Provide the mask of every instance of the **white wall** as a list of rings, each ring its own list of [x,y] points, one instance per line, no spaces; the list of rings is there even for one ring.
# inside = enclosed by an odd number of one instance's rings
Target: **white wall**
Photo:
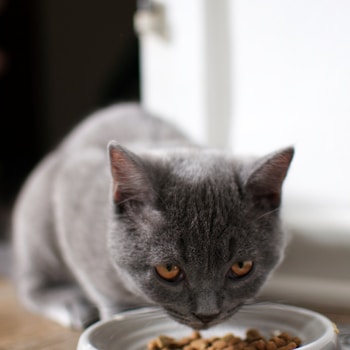
[[[205,124],[202,119],[205,114],[205,105],[203,101],[205,93],[205,60],[201,59],[204,51],[204,33],[202,0],[196,0],[188,1],[184,0],[172,1],[159,0],[154,3],[161,5],[162,11],[158,20],[159,26],[154,30],[144,30],[141,34],[141,61],[142,83],[141,89],[143,105],[149,110],[175,122],[179,126],[188,132],[191,137],[198,141],[203,141],[205,137]]]
[[[317,232],[319,227],[326,232],[328,227],[350,236],[350,19],[350,2],[346,0],[219,0],[180,0],[172,1],[158,0],[164,6],[168,38],[154,32],[142,36],[142,52],[143,102],[146,107],[173,120],[198,141],[204,141],[214,146],[229,148],[240,154],[261,154],[292,144],[296,146],[296,156],[285,186],[285,209],[287,220],[294,224],[301,222],[304,227],[311,226],[310,231]]]
[[[341,226],[350,233],[350,23],[350,2],[346,0],[264,0],[236,0],[231,3],[232,26],[231,30],[233,61],[232,79],[234,83],[232,98],[234,102],[231,145],[236,153],[245,153],[266,152],[292,143],[296,148],[296,156],[285,189],[285,201],[292,221],[300,219],[323,226],[325,224]]]
[[[178,0],[174,1],[158,0],[153,2],[161,7],[157,28],[151,30],[142,24],[143,16],[136,17],[136,27],[142,27],[141,36],[142,103],[149,110],[171,120],[186,131],[197,142],[210,144],[217,147],[226,147],[230,129],[230,89],[231,79],[229,67],[231,63],[230,37],[229,22],[229,0],[221,0],[219,7],[216,0]]]

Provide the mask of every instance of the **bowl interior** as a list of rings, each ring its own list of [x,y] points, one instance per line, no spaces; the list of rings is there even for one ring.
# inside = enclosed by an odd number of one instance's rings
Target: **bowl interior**
[[[268,338],[276,331],[287,332],[302,339],[303,346],[299,349],[308,350],[334,350],[339,349],[333,325],[328,319],[321,315],[305,309],[282,305],[261,305],[257,304],[241,309],[233,318],[217,326],[201,332],[203,337],[222,335],[230,332],[243,337],[247,329],[255,328]],[[78,350],[118,350],[122,349],[135,350],[146,350],[148,341],[162,334],[180,338],[189,335],[192,331],[189,327],[180,325],[171,319],[161,310],[154,308],[147,308],[123,313],[108,321],[100,322],[86,330],[79,339]]]

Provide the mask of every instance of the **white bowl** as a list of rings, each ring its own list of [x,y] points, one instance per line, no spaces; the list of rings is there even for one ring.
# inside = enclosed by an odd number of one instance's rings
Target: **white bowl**
[[[297,349],[306,350],[340,350],[338,338],[334,324],[327,318],[320,314],[306,309],[278,304],[257,304],[243,308],[229,320],[217,326],[201,332],[203,337],[208,337],[216,335],[223,335],[229,332],[244,337],[247,329],[254,328],[258,330],[264,335],[268,337],[275,331],[284,331],[301,338],[303,345]],[[191,329],[176,322],[168,317],[164,312],[157,308],[146,308],[125,312],[117,315],[111,320],[98,322],[87,329],[80,337],[77,350],[147,350],[147,343],[152,339],[162,334],[180,338],[191,334]]]

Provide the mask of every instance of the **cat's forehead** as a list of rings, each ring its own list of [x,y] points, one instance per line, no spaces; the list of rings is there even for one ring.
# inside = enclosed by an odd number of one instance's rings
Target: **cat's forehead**
[[[168,160],[171,173],[171,175],[182,181],[192,184],[199,182],[207,182],[226,175],[228,181],[234,178],[234,170],[233,163],[230,156],[215,150],[208,150],[199,152],[198,150],[177,150],[175,153],[171,154],[171,158]]]
[[[163,180],[164,197],[171,197],[167,200],[175,204],[179,200],[193,201],[200,205],[208,202],[213,204],[220,205],[220,203],[214,203],[217,201],[221,202],[227,198],[230,202],[238,197],[240,189],[240,181],[235,171],[235,164],[229,157],[224,154],[214,151],[198,152],[194,151],[188,152],[187,151],[174,153],[166,162],[165,173]]]
[[[181,257],[195,258],[213,256],[220,253],[224,259],[229,259],[232,248],[236,241],[235,234],[239,231],[235,228],[241,225],[242,204],[240,180],[235,173],[234,164],[215,152],[208,152],[197,157],[196,152],[189,154],[178,154],[168,162],[157,191],[158,205],[164,219],[165,226],[161,233],[162,241],[165,239],[175,251],[182,251]]]
[[[186,236],[186,232],[191,232],[193,239],[197,240],[205,237],[221,235],[226,230],[228,226],[233,226],[237,223],[241,210],[241,204],[239,185],[236,180],[234,173],[223,172],[218,169],[215,172],[212,168],[208,173],[190,177],[188,174],[174,172],[168,175],[166,182],[159,194],[159,205],[166,218],[166,222]],[[198,164],[191,169],[197,168]]]

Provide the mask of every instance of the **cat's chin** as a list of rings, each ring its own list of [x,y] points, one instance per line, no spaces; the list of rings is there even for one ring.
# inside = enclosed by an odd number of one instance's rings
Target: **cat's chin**
[[[167,314],[173,319],[177,322],[185,325],[195,330],[205,330],[221,323],[230,318],[239,310],[240,306],[238,306],[224,313],[221,313],[218,317],[213,320],[209,322],[203,322],[196,319],[192,316],[188,317],[177,312],[173,310],[166,310]]]
[[[211,323],[194,322],[190,322],[192,323],[186,324],[186,325],[195,330],[205,330],[210,328],[222,322],[223,320],[220,319],[220,320],[209,322]]]
[[[221,323],[230,317],[220,317],[212,321],[207,323],[195,320],[180,320],[173,317],[177,322],[184,324],[189,327],[195,330],[205,330],[210,328]]]

